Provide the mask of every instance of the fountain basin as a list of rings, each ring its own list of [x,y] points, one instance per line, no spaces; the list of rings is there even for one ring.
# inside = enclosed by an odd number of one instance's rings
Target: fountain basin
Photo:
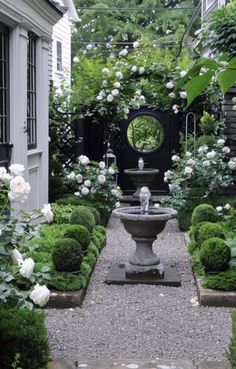
[[[139,197],[141,187],[146,186],[147,186],[151,183],[155,176],[159,171],[158,169],[152,168],[146,168],[142,169],[136,168],[131,168],[129,169],[125,169],[124,172],[125,173],[129,176],[130,180],[134,183],[136,187],[136,191],[133,193],[133,197]]]

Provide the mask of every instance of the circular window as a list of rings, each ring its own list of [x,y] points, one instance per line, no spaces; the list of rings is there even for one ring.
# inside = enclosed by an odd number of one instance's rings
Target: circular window
[[[128,141],[132,148],[142,153],[146,152],[150,152],[155,150],[160,147],[164,137],[164,131],[162,125],[158,119],[154,117],[147,115],[140,115],[132,120],[129,124],[127,130],[127,137]]]

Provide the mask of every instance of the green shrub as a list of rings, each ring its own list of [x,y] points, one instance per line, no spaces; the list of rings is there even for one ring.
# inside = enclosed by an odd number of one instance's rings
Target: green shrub
[[[87,229],[91,234],[95,225],[95,220],[93,215],[91,211],[88,207],[84,206],[79,206],[73,210],[70,217],[70,223],[73,224],[79,224],[84,225]]]
[[[106,228],[104,226],[100,225],[96,225],[95,227],[95,231],[97,231],[104,235],[106,235]]]
[[[191,219],[192,211],[193,210],[182,209],[178,210],[178,214],[177,216],[179,229],[182,231],[188,231],[190,227],[191,223]]]
[[[217,222],[218,218],[218,214],[216,210],[212,205],[207,204],[203,203],[205,204],[201,204],[196,207],[193,212],[191,221],[193,225],[195,225],[200,222],[206,221],[213,222]]]
[[[66,205],[62,205],[55,203],[53,205],[52,203],[53,219],[54,223],[61,224],[69,223],[70,219],[70,216],[72,212],[75,207],[74,205],[69,205],[71,204]]]
[[[188,245],[188,250],[191,256],[199,247],[196,241],[195,240],[191,240],[189,244]]]
[[[89,208],[94,216],[96,226],[97,225],[99,225],[101,221],[100,213],[99,212],[96,208],[92,207],[89,207]]]
[[[205,222],[202,222],[198,223],[196,225],[192,225],[190,229],[191,229],[191,236],[197,243],[198,237],[199,230],[204,223],[207,223]]]
[[[208,239],[202,243],[201,248],[199,252],[199,258],[203,266],[205,267],[206,271],[222,271],[227,269],[231,258],[230,248],[225,244],[224,240],[221,239],[216,237],[215,237]]]
[[[232,312],[232,336],[229,345],[228,355],[228,359],[230,363],[231,367],[231,369],[236,369],[236,311],[235,308]]]
[[[55,266],[56,270],[61,271],[67,272],[71,272],[79,270],[82,259],[82,249],[80,244],[76,240],[69,238],[64,238],[56,241],[53,248],[52,253],[52,259]]]
[[[18,367],[25,369],[39,369],[46,368],[47,363],[49,360],[49,353],[50,353],[46,328],[44,322],[45,317],[43,313],[35,310],[10,308],[0,304],[0,367],[3,369],[12,369],[12,364],[15,359],[17,353],[19,356]]]
[[[81,246],[83,251],[87,250],[88,248],[89,243],[91,239],[91,238],[90,234],[88,230],[85,226],[77,224],[73,225],[70,225],[65,232],[64,235],[65,238],[70,238],[74,239],[79,242],[79,243]]]
[[[236,270],[234,269],[230,269],[228,270],[220,273],[216,275],[212,275],[206,276],[202,284],[204,286],[203,287],[212,289],[230,291],[235,291],[236,289]]]
[[[199,124],[201,131],[205,134],[213,134],[215,132],[216,126],[216,120],[213,115],[211,115],[208,113],[206,111],[200,119],[200,123]]]
[[[206,240],[210,238],[217,237],[221,239],[225,239],[224,229],[223,228],[220,224],[216,223],[208,222],[203,222],[199,228],[198,231],[197,235],[196,240],[200,246]]]
[[[100,245],[98,246],[95,244],[93,240],[92,239],[88,247],[89,254],[90,253],[92,253],[97,259],[97,257],[99,254],[99,247]],[[87,254],[86,258],[88,256]]]
[[[197,141],[197,148],[199,148],[201,146],[207,145],[209,149],[212,149],[214,145],[215,145],[217,141],[216,137],[209,135],[203,135],[199,137]]]

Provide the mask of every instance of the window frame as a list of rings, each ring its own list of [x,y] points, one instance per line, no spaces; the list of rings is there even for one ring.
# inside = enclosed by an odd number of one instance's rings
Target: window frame
[[[0,23],[0,37],[3,39],[2,52],[5,58],[1,58],[1,53],[0,56],[0,112],[0,144],[7,143],[9,142],[10,128],[10,94],[9,71],[9,29],[4,25]]]
[[[27,140],[28,150],[37,148],[37,79],[36,81],[37,75],[37,62],[36,58],[37,36],[33,32],[29,31],[28,34],[27,57]]]
[[[60,74],[63,70],[62,52],[62,42],[58,40],[56,42],[56,68],[57,72],[60,72]]]

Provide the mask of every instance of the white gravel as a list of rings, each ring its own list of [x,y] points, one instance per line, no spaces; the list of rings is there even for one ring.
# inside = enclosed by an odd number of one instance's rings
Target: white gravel
[[[177,262],[183,285],[179,288],[148,285],[108,285],[103,282],[112,262],[127,260],[128,255],[134,250],[134,243],[126,232],[118,219],[111,218],[107,229],[108,233],[107,245],[101,253],[87,291],[83,306],[75,309],[55,310],[47,310],[47,325],[54,358],[62,357],[72,362],[82,358],[86,359],[99,358],[121,358],[152,359],[156,358],[175,359],[189,359],[196,363],[205,360],[225,360],[225,355],[231,332],[231,309],[195,306],[190,301],[197,295],[193,277],[191,272],[189,256],[186,250],[183,233],[179,232],[175,220],[169,221],[164,231],[155,243],[156,252],[160,255],[162,260]]]

